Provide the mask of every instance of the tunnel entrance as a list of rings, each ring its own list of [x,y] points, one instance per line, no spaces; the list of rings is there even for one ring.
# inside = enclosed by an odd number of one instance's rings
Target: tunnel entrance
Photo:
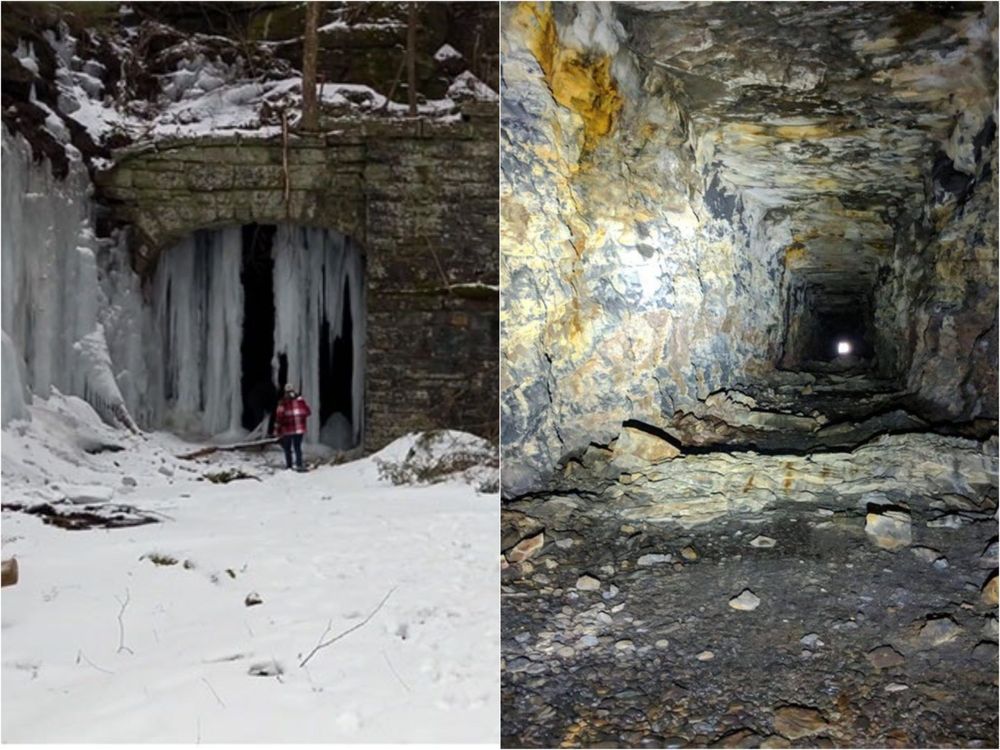
[[[876,353],[873,340],[874,323],[872,294],[867,290],[806,283],[792,286],[785,311],[785,335],[780,367],[786,370],[813,371],[839,370],[852,371],[870,371],[876,368]]]
[[[255,225],[243,226],[241,279],[244,291],[243,320],[241,343],[241,359],[242,427],[247,430],[253,430],[274,411],[282,382],[275,383],[271,363],[274,352],[274,319],[273,261],[271,251],[275,227]]]
[[[308,421],[307,442],[321,442],[337,450],[348,450],[361,445],[363,429],[364,304],[363,259],[359,249],[350,239],[330,230],[287,225],[248,225],[217,230],[198,230],[162,257],[153,282],[153,326],[161,345],[151,348],[152,370],[163,374],[152,422],[183,433],[229,439],[273,429],[273,412],[284,384],[290,383],[304,395],[314,414]]]

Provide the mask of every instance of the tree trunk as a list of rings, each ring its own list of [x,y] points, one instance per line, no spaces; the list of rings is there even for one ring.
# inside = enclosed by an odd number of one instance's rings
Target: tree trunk
[[[317,71],[318,41],[318,23],[322,2],[306,2],[306,26],[304,40],[302,74],[302,118],[301,127],[305,130],[318,130]]]
[[[410,3],[407,32],[407,49],[406,56],[408,83],[409,116],[417,116],[417,96],[416,73],[416,42],[417,10],[418,6],[416,2]]]

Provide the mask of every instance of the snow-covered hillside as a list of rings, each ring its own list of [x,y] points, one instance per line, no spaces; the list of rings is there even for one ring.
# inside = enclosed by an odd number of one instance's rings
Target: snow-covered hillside
[[[65,529],[25,512],[3,511],[3,556],[17,555],[21,581],[2,592],[3,742],[152,742],[498,742],[498,635],[495,497],[475,491],[496,469],[454,474],[456,479],[426,486],[395,486],[388,481],[417,440],[409,435],[370,458],[301,474],[285,471],[277,447],[265,453],[218,453],[199,459],[176,458],[197,448],[165,433],[135,435],[108,427],[82,399],[57,395],[30,405],[31,421],[13,420],[3,432],[4,505],[47,506],[48,515],[81,513],[155,522],[117,528]],[[437,449],[474,453],[478,438],[442,432]],[[252,476],[217,485],[207,478],[226,472]],[[357,628],[309,657],[316,644]]]

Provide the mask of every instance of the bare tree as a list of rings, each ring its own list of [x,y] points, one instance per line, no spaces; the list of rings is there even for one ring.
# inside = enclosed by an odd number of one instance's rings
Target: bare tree
[[[415,1],[410,3],[407,31],[407,45],[406,58],[408,81],[409,116],[417,116],[416,58],[416,32],[418,17],[418,5]]]
[[[306,130],[318,130],[317,71],[318,43],[318,23],[322,2],[306,2],[306,25],[303,49],[302,82],[302,128]]]

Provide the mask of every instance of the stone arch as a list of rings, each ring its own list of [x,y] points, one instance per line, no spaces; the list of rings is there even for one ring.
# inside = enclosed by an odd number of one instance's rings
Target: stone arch
[[[146,279],[151,275],[162,252],[197,230],[249,224],[289,224],[333,228],[365,246],[364,145],[360,142],[340,142],[332,146],[322,137],[301,137],[286,146],[279,140],[204,139],[175,141],[128,150],[119,155],[112,169],[96,177],[110,211],[110,223],[130,226],[133,269]]]
[[[93,175],[103,209],[103,232],[119,226],[129,231],[132,267],[143,280],[151,281],[165,251],[196,230],[257,223],[331,228],[351,238],[364,252],[366,368],[364,450],[376,450],[405,432],[454,427],[490,436],[496,433],[499,323],[497,286],[499,281],[497,114],[495,106],[467,119],[380,118],[364,117],[341,121],[323,135],[292,135],[286,148],[280,136],[268,139],[227,136],[179,139],[133,146],[114,153],[111,167]]]

